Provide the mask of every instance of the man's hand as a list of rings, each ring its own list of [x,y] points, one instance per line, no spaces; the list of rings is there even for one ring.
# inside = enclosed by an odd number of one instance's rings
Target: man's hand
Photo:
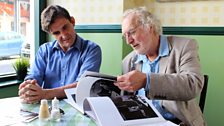
[[[44,98],[45,94],[45,90],[40,87],[37,83],[36,80],[26,80],[28,81],[24,81],[21,85],[20,83],[19,89],[19,93],[18,93],[21,100],[22,98],[22,102],[29,103],[34,103],[38,102],[42,99]]]
[[[135,70],[133,71],[132,71],[123,75],[117,77],[117,82],[113,83],[117,86],[122,90],[129,91],[129,92],[133,92],[145,87],[146,81],[146,74],[136,70]]]
[[[38,85],[36,80],[27,80],[20,84],[19,89],[18,95],[22,101],[20,102],[29,103],[34,103],[38,102],[42,99],[46,99],[49,100],[55,98],[53,97],[61,98],[65,98],[66,96],[64,89],[71,88],[73,88],[77,86],[77,82],[75,82],[71,84],[64,86],[56,88],[50,89],[44,89],[42,88]]]
[[[27,84],[31,84],[31,81],[34,83],[33,81],[37,81],[35,80],[27,80],[25,81],[19,85],[19,90],[26,86]]]

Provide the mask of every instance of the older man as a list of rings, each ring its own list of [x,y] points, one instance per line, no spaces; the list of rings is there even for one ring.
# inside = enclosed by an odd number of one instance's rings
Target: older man
[[[203,85],[203,77],[201,73],[198,52],[198,47],[195,40],[188,38],[161,35],[162,29],[159,20],[144,8],[141,7],[128,10],[124,12],[122,23],[122,31],[123,37],[126,41],[134,50],[134,51],[127,55],[123,61],[123,75],[118,76],[116,84],[120,89],[132,92],[136,91],[138,95],[144,95],[153,100],[154,105],[166,120],[167,119],[179,124],[181,122],[189,126],[204,126],[206,124],[201,111],[195,99],[201,92]]]

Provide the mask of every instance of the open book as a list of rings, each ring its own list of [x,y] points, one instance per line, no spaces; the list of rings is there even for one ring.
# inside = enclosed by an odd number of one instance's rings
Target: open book
[[[68,99],[66,101],[72,105],[75,108],[82,113],[87,115],[94,120],[101,126],[142,126],[146,125],[149,126],[176,126],[176,125],[164,119],[151,103],[151,100],[148,100],[145,96],[127,95],[123,95],[123,92],[117,87],[113,84],[117,77],[112,76],[88,71],[84,73],[78,84],[76,88],[68,89],[64,90]]]
[[[84,114],[83,105],[83,103],[86,97],[93,97],[106,96],[111,97],[120,96],[120,95],[122,91],[117,87],[113,84],[116,79],[116,77],[108,75],[98,73],[89,71],[86,71],[82,76],[80,79],[76,88],[65,89],[65,91],[67,98],[65,101],[69,103],[79,111],[83,114]]]

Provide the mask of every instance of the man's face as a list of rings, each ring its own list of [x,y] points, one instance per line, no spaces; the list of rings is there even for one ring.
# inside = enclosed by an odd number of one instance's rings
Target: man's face
[[[71,22],[65,18],[57,18],[54,23],[51,24],[49,28],[50,28],[50,32],[57,40],[60,46],[63,50],[65,52],[74,44],[76,36],[75,30],[74,29],[75,21],[73,17],[71,17]]]
[[[151,27],[144,27],[144,25],[138,23],[136,19],[138,17],[130,14],[124,20],[123,18],[122,25],[122,33],[123,37],[126,41],[136,52],[140,54],[146,55],[150,52],[150,48],[154,45],[153,44],[152,40],[153,36],[152,32]]]

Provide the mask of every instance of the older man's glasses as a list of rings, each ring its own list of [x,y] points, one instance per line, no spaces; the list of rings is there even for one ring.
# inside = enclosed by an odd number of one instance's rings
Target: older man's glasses
[[[122,35],[122,39],[125,40],[127,40],[127,38],[132,37],[136,34],[137,28],[141,25],[139,25],[135,27],[126,32]]]

